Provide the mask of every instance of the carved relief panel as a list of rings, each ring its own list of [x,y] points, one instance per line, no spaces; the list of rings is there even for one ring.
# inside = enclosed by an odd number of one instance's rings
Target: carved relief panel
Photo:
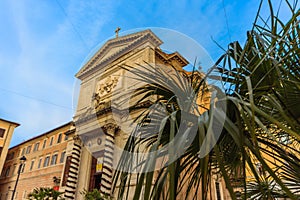
[[[94,106],[96,110],[100,110],[107,107],[111,106],[111,96],[114,95],[115,95],[115,91],[120,89],[122,86],[122,84],[117,82],[122,81],[121,74],[122,73],[117,73],[119,74],[114,74],[110,75],[103,79],[100,79],[96,80],[95,90],[94,94],[93,99]]]
[[[111,76],[113,75],[109,76],[103,80],[98,81],[96,87],[96,93],[100,95],[100,96],[104,96],[112,91],[113,88],[115,88],[118,82],[118,78],[120,77],[116,76]]]

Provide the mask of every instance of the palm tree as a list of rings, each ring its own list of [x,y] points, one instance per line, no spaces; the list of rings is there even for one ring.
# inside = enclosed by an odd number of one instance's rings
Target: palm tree
[[[251,152],[251,155],[262,164],[262,169],[264,175],[266,173],[271,174],[266,182],[262,177],[255,173],[255,170],[251,170],[255,177],[256,184],[260,190],[255,191],[267,194],[265,190],[270,190],[268,194],[272,193],[274,186],[278,187],[284,191],[284,196],[293,197],[292,192],[299,191],[300,183],[300,175],[294,171],[299,171],[300,162],[299,158],[300,124],[300,109],[299,105],[300,91],[300,65],[299,60],[300,46],[299,35],[300,31],[299,20],[299,11],[297,3],[292,4],[288,1],[285,1],[285,5],[291,10],[291,17],[286,23],[279,19],[279,10],[275,13],[271,1],[267,2],[270,12],[270,17],[265,20],[261,17],[259,11],[252,31],[247,33],[247,40],[243,48],[239,42],[231,43],[227,52],[217,61],[218,68],[222,76],[228,87],[227,93],[237,108],[239,114],[245,116],[239,126],[246,125],[247,131],[250,135],[251,146],[246,145]],[[274,183],[266,187],[266,183],[270,183]],[[261,1],[260,8],[262,7],[263,1]],[[244,192],[247,193],[247,187]]]
[[[59,200],[57,199],[63,200],[62,195],[64,193],[54,190],[53,188],[41,187],[39,188],[35,188],[32,192],[28,194],[28,198],[34,200],[50,200],[48,199]]]
[[[210,186],[213,176],[222,176],[232,200],[238,198],[234,187],[237,183],[241,188],[243,199],[249,198],[274,199],[280,197],[287,197],[293,199],[300,198],[295,191],[299,191],[300,184],[299,163],[300,129],[299,122],[300,114],[299,99],[300,95],[299,36],[300,30],[298,5],[293,5],[288,1],[283,2],[290,8],[292,17],[285,23],[278,18],[278,12],[274,13],[271,1],[267,1],[270,11],[270,17],[265,20],[260,16],[260,9],[264,2],[262,1],[252,30],[247,33],[247,40],[243,48],[239,42],[231,43],[227,51],[220,58],[212,70],[205,76],[196,71],[190,73],[174,71],[171,76],[163,70],[146,63],[146,67],[140,66],[142,69],[127,66],[123,67],[134,75],[137,80],[146,83],[145,87],[141,88],[133,93],[141,99],[131,107],[132,111],[143,109],[137,120],[138,125],[127,141],[124,152],[114,177],[114,188],[118,188],[118,198],[127,199],[130,192],[134,192],[134,199],[174,199],[179,198],[211,199]],[[215,87],[207,85],[207,78],[214,78],[216,73],[223,81],[225,88],[225,96],[222,91]],[[151,103],[157,107],[141,106],[141,102],[149,101],[149,97],[154,97]],[[149,153],[144,157],[134,157],[130,155],[142,151]],[[210,103],[202,105],[205,94],[210,94]],[[136,179],[136,186],[133,190],[128,186]],[[133,176],[131,172],[139,168],[138,174]],[[157,164],[163,164],[157,169]],[[250,181],[248,175],[253,177]]]
[[[80,193],[82,195],[83,195],[85,200],[107,200],[111,199],[111,198],[105,195],[101,194],[101,192],[99,190],[95,189],[91,190],[93,191],[89,191],[85,190]]]

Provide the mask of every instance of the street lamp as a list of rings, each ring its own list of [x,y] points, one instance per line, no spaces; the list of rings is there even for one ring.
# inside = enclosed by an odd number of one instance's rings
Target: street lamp
[[[26,160],[26,157],[23,155],[20,159],[20,163],[17,175],[17,177],[16,181],[12,195],[12,196],[11,200],[15,199],[14,198],[14,197],[16,190],[19,178],[21,171],[22,168]]]

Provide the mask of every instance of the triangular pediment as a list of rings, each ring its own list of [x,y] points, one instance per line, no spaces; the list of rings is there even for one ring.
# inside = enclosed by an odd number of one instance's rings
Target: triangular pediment
[[[90,74],[96,70],[107,65],[117,59],[133,50],[144,44],[148,41],[155,47],[161,46],[162,42],[151,30],[147,30],[139,32],[120,37],[111,39],[106,42],[92,57],[80,70],[75,76],[80,79],[84,76]]]

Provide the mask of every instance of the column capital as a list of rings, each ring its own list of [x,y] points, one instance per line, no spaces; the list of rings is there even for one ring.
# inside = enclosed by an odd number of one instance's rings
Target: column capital
[[[119,128],[116,124],[110,123],[109,123],[105,125],[104,124],[103,128],[105,131],[106,132],[110,134],[114,135],[115,133]]]
[[[78,135],[74,135],[73,137],[74,143],[81,144],[82,141],[81,140],[79,136]]]

